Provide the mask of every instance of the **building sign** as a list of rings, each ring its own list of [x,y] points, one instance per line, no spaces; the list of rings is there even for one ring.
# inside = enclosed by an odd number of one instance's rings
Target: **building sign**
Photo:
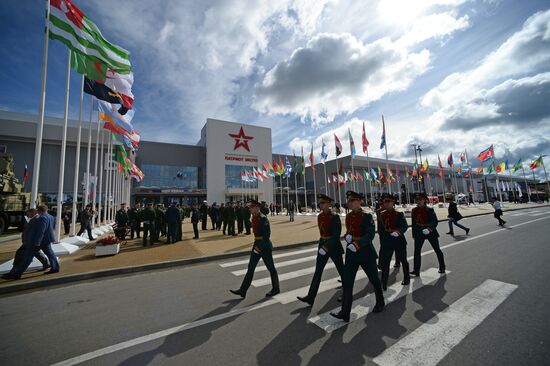
[[[248,142],[254,138],[254,137],[250,136],[246,136],[244,132],[243,127],[241,126],[238,134],[228,134],[229,136],[235,140],[235,144],[233,150],[236,150],[241,147],[247,151],[250,152],[250,148],[249,147]]]
[[[258,158],[254,156],[245,156],[241,155],[229,154],[225,153],[225,161],[229,161],[250,163],[257,164],[258,160]]]

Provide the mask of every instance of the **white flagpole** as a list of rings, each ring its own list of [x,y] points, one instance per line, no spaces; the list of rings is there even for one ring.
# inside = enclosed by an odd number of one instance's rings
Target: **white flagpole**
[[[77,134],[77,142],[75,160],[75,167],[73,189],[73,202],[72,207],[71,228],[70,235],[75,237],[76,231],[77,207],[78,197],[79,171],[80,156],[81,142],[82,120],[83,105],[84,91],[83,93],[84,85],[84,75],[81,75],[81,81],[80,100],[78,133]]]
[[[294,171],[294,181],[295,185],[296,207],[297,209],[299,206],[298,198],[297,181],[297,173],[298,172]],[[299,214],[299,211],[298,212]]]
[[[47,68],[48,58],[48,47],[50,4],[50,0],[46,0],[46,17],[45,22],[44,43],[42,65],[42,71],[41,88],[39,108],[39,119],[37,129],[33,170],[30,208],[36,208],[38,197],[38,189],[40,170],[42,141],[45,109],[46,91]]]
[[[385,149],[386,169],[386,175],[389,171],[389,166],[387,148],[387,136],[385,132],[385,123],[383,115],[382,116],[384,131],[384,135],[385,141],[384,145]],[[392,194],[391,185],[391,180],[390,182],[389,180],[388,185],[389,194]]]
[[[337,178],[336,187],[338,191],[338,198],[340,207],[342,207],[342,199],[340,181],[340,174],[339,167],[340,169],[339,160],[337,156],[336,159],[336,165],[337,163],[336,176]]]
[[[366,206],[369,207],[368,202],[368,198],[367,185],[365,175],[365,169],[361,169],[363,170],[362,177],[362,178],[364,185],[364,193]]]
[[[531,197],[530,199],[531,194],[530,193],[530,189],[528,183],[526,179],[525,170],[524,172],[523,161],[522,164],[522,171],[526,188],[526,192],[528,196],[528,202],[531,203]]]
[[[442,169],[440,169],[440,173],[442,173],[442,176],[440,176],[442,182],[443,190],[443,202],[445,205],[446,201],[446,189],[445,185],[444,176],[445,175]]]
[[[366,149],[367,165],[367,169],[369,176],[371,179],[369,179],[369,186],[371,198],[371,204],[373,208],[374,206],[374,195],[372,186],[372,177],[370,167],[370,162],[368,150],[368,145]]]
[[[502,204],[502,190],[500,186],[499,188],[499,183],[500,185],[497,169],[495,162],[495,157],[493,154],[493,164],[495,168],[496,184],[499,189],[498,190],[499,196],[499,200]]]
[[[110,189],[109,191],[110,177],[111,155],[111,140],[110,131],[107,134],[107,157],[105,169],[105,176],[106,176],[104,201],[103,220],[104,224],[108,224],[108,220],[107,215],[109,206],[108,204],[109,200]]]
[[[328,182],[326,174],[326,162],[324,159],[323,162],[324,173],[325,187],[325,193],[328,197]]]
[[[67,54],[68,60],[67,60],[66,83],[65,110],[64,108],[64,122],[62,136],[61,151],[60,156],[59,177],[57,199],[57,212],[55,230],[56,228],[55,237],[55,242],[59,243],[61,239],[61,232],[63,204],[64,169],[65,165],[65,159],[67,135],[68,116],[69,100],[70,77],[71,67],[71,50],[69,49]]]
[[[290,204],[290,195],[289,191],[290,191],[289,183],[289,179],[288,174],[286,174],[287,194],[287,212],[289,207],[290,207],[289,202]],[[286,161],[285,162],[286,164]]]
[[[97,196],[98,174],[98,164],[99,146],[99,142],[100,124],[99,117],[98,115],[97,126],[96,138],[95,149],[94,174],[93,198],[93,200],[92,207],[95,213],[97,214],[93,216],[92,227],[95,228],[95,225],[98,211],[96,205],[97,199],[96,194]]]
[[[467,149],[465,149],[465,155],[468,168],[469,166],[470,181],[472,192],[472,199],[474,204],[476,204],[476,200],[475,189],[473,181],[473,176],[472,178],[473,172],[473,168],[469,161],[468,152],[467,154]]]
[[[308,210],[307,199],[307,194],[306,177],[306,173],[305,160],[303,155],[302,153],[303,167],[303,173],[304,189],[305,207],[305,212],[306,214]]]
[[[92,125],[93,107],[94,97],[90,95],[90,111],[88,131],[88,143],[87,150],[86,171],[85,186],[83,194],[84,198],[84,208],[89,202],[90,194],[89,190],[90,184],[90,167],[91,145]]]
[[[314,188],[314,196],[315,208],[314,213],[318,212],[317,211],[317,202],[316,185],[316,177],[315,168],[313,164],[312,167],[313,178]]]
[[[103,183],[103,164],[104,156],[103,152],[104,136],[103,130],[100,130],[101,138],[101,146],[100,155],[99,182],[99,192],[97,200],[98,200],[98,222],[100,227],[103,224],[102,219],[102,206],[101,202],[103,191],[102,187]],[[104,206],[103,209],[104,211]]]

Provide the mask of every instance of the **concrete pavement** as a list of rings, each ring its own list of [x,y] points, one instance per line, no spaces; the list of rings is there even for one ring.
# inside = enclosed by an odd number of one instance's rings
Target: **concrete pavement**
[[[244,301],[234,297],[226,290],[239,286],[243,275],[233,274],[246,266],[246,256],[221,262],[211,262],[117,278],[85,282],[64,287],[0,297],[0,308],[4,332],[10,336],[1,339],[0,358],[16,364],[52,364],[129,365],[159,364],[168,365],[329,365],[385,364],[405,351],[404,365],[416,360],[421,356],[408,354],[406,345],[415,344],[414,349],[422,349],[422,364],[460,365],[483,364],[544,364],[549,358],[550,295],[548,289],[550,251],[546,243],[549,234],[550,208],[538,208],[507,216],[507,228],[499,228],[491,215],[463,220],[472,229],[470,237],[445,235],[447,225],[440,224],[441,241],[449,273],[423,285],[390,303],[382,314],[368,314],[329,333],[310,321],[338,307],[338,288],[329,285],[317,298],[312,309],[284,294],[306,293],[312,275],[296,275],[302,270],[314,266],[314,259],[285,266],[278,270],[289,279],[281,282],[282,297],[271,300],[263,298],[270,285],[252,286]],[[277,252],[276,264],[315,255],[314,245]],[[423,272],[437,267],[436,259],[427,242],[423,252]],[[355,303],[373,291],[364,278],[355,284]],[[323,276],[324,283],[338,277],[334,269],[328,269]],[[439,344],[437,334],[449,335],[451,342]],[[402,274],[396,270],[389,283],[400,282]],[[410,230],[407,234],[409,255],[413,254]],[[255,281],[270,276],[262,271],[256,273]],[[394,295],[388,290],[386,298]]]

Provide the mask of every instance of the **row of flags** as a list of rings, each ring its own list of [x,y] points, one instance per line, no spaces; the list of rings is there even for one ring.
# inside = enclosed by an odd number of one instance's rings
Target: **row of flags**
[[[67,46],[71,51],[71,67],[77,72],[84,75],[84,92],[95,97],[97,101],[99,119],[103,124],[103,128],[110,131],[112,139],[116,143],[114,157],[118,171],[139,181],[143,180],[144,174],[127,155],[126,148],[133,152],[138,149],[138,145],[141,138],[139,132],[132,126],[134,97],[132,90],[134,79],[131,65],[129,52],[105,39],[96,25],[73,3],[69,0],[50,0],[50,10],[48,18],[49,38],[59,41]]]

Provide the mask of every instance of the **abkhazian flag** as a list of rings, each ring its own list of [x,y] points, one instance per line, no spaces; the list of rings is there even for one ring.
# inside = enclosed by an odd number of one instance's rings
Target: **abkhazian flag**
[[[546,155],[540,155],[537,159],[533,160],[530,165],[530,170],[534,170],[544,164],[543,159],[543,157]]]
[[[385,124],[384,118],[382,115],[383,128],[383,132],[381,138],[380,150],[381,149],[383,149],[386,145],[386,141]]]
[[[94,23],[84,15],[84,13],[69,0],[50,0],[49,33],[49,38],[60,41],[73,51],[86,57],[91,61],[103,64],[117,73],[126,74],[131,71],[131,65],[128,51],[107,41],[102,35],[100,31]]]
[[[350,143],[351,158],[354,159],[356,154],[356,151],[353,139],[351,133],[350,129],[348,127],[349,145]]]
[[[310,156],[309,157],[311,167],[313,171],[315,171],[314,158],[313,147],[313,143],[311,146]]]
[[[362,142],[362,145],[363,153],[366,153],[369,145],[369,142],[366,136],[365,127],[365,123],[363,120]]]
[[[337,157],[341,154],[343,149],[342,146],[342,145],[336,134],[334,134],[335,140],[335,145],[336,157]]]
[[[515,172],[520,169],[522,169],[522,161],[520,158],[517,163],[512,167],[512,171]]]
[[[324,140],[322,140],[322,147],[321,154],[321,158],[323,162],[323,165],[328,157],[328,153],[326,152],[325,151],[326,143],[325,145]]]
[[[484,162],[494,157],[494,152],[493,145],[490,146],[490,147],[486,149],[479,153],[477,159],[482,162]]]

